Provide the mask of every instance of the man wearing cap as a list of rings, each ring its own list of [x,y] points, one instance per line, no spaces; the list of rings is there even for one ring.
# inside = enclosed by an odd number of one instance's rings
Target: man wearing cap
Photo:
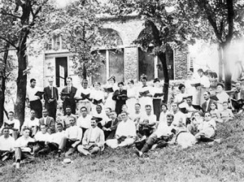
[[[57,88],[53,86],[53,79],[51,78],[48,79],[49,85],[49,86],[44,88],[44,92],[45,108],[47,109],[49,116],[53,118],[56,122],[57,103],[57,102],[59,98],[58,94],[58,90]]]
[[[118,125],[117,129],[116,130],[115,137],[114,139],[110,139],[106,141],[106,143],[109,147],[114,148],[121,147],[130,146],[135,142],[136,134],[136,128],[134,122],[128,118],[128,113],[124,111],[122,111],[122,113],[120,115],[122,120]]]
[[[36,86],[36,81],[35,79],[31,79],[30,82],[30,87],[27,88],[27,93],[26,97],[27,103],[30,107],[30,109],[35,111],[36,112],[36,116],[38,119],[42,117],[42,104],[41,99],[42,99],[41,95],[37,96],[37,92],[41,92],[42,91],[41,88],[37,87]]]
[[[118,116],[120,114],[122,110],[122,106],[126,104],[127,96],[127,91],[123,89],[124,84],[123,82],[119,82],[118,85],[119,89],[114,92],[112,99],[116,101],[116,105],[115,110]]]
[[[203,96],[204,92],[205,92],[209,89],[210,85],[210,82],[208,77],[204,75],[203,69],[198,69],[197,74],[198,72],[199,78],[199,82],[201,85],[199,89],[199,93],[200,99],[199,97],[200,101],[199,99],[199,105],[202,105],[204,101],[204,97]]]
[[[9,129],[7,128],[3,128],[3,134],[4,135],[0,136],[0,160],[4,161],[5,160],[11,157],[14,150],[14,146],[15,142],[14,138],[9,135]]]
[[[85,133],[82,141],[82,145],[78,145],[77,150],[84,155],[89,155],[94,154],[100,151],[101,150],[103,150],[105,141],[104,134],[102,130],[98,127],[97,126],[97,122],[95,118],[94,117],[91,121],[91,127],[88,129],[87,129]]]
[[[77,88],[73,86],[72,85],[72,79],[71,77],[67,77],[66,80],[67,86],[64,88],[63,89],[61,93],[61,99],[63,100],[63,104],[64,116],[66,113],[66,108],[69,107],[71,108],[71,113],[74,114],[76,113],[76,103],[74,97],[77,91]]]
[[[82,85],[83,86],[79,88],[76,93],[74,98],[77,100],[77,108],[76,106],[78,113],[82,107],[86,107],[87,108],[87,112],[90,113],[91,109],[91,93],[92,93],[90,88],[88,88],[88,80],[84,79],[83,79],[81,83]]]

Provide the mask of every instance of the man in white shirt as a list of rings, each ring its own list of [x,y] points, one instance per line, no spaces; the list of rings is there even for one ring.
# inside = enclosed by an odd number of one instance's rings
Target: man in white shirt
[[[32,160],[34,159],[33,155],[31,155],[31,148],[27,145],[31,142],[35,142],[35,140],[29,136],[31,131],[29,128],[25,128],[23,131],[23,135],[19,138],[16,140],[15,145],[15,158],[16,162],[15,164],[16,168],[19,168],[20,166],[20,161],[25,158]]]
[[[31,114],[30,118],[25,119],[25,120],[22,126],[21,133],[22,134],[23,134],[23,130],[26,128],[27,128],[31,129],[31,133],[30,136],[34,136],[37,132],[39,125],[39,119],[37,118],[36,117],[35,111],[33,110],[31,110],[30,113]]]
[[[94,154],[102,150],[103,150],[105,141],[104,133],[98,126],[97,128],[97,123],[95,119],[94,118],[91,122],[91,126],[85,133],[82,141],[82,145],[78,145],[77,150],[81,153],[85,155],[89,155]]]
[[[43,90],[37,87],[36,86],[36,81],[35,79],[31,79],[30,82],[30,87],[27,88],[27,97],[26,99],[29,104],[31,110],[34,110],[36,112],[36,116],[38,119],[42,117],[42,104],[41,99],[42,99],[41,95],[39,96],[36,95],[37,92],[42,92]]]
[[[9,119],[3,122],[3,124],[0,130],[1,131],[0,134],[5,126],[6,127],[10,129],[10,133],[16,141],[16,139],[17,139],[20,132],[20,121],[14,118],[14,113],[15,112],[11,111],[8,113],[8,117]]]
[[[106,124],[110,119],[109,118],[105,113],[104,111],[103,113],[102,106],[98,104],[97,106],[96,104],[96,112],[94,112],[93,116],[97,118],[101,118],[103,120],[101,120],[99,125],[96,125],[100,128]]]
[[[51,138],[51,136],[47,131],[47,126],[45,125],[41,125],[40,128],[41,131],[37,132],[35,136],[34,137],[36,145],[35,146],[33,150],[33,153],[37,155],[38,155],[40,150],[44,149],[48,141],[49,142]]]
[[[156,114],[155,116],[152,112],[152,108],[151,105],[146,105],[145,108],[146,113],[141,116],[139,123],[139,134],[146,137],[150,136],[150,135],[154,129],[154,127],[156,124],[156,119],[157,121]]]
[[[134,121],[136,125],[139,123],[141,115],[141,114],[140,110],[141,112],[141,107],[140,103],[136,103],[135,106],[135,113],[130,114],[129,117]]]
[[[111,139],[106,141],[106,143],[109,147],[113,148],[129,146],[133,144],[135,142],[136,134],[136,128],[134,122],[128,118],[128,113],[124,111],[122,111],[121,116],[122,121],[118,124],[117,131],[116,129],[115,139]]]
[[[84,133],[89,127],[90,129],[91,124],[91,120],[92,116],[88,114],[87,109],[86,107],[83,107],[79,110],[81,111],[81,115],[78,119],[77,122],[77,126],[81,128],[83,132]]]
[[[186,128],[186,119],[185,115],[181,112],[179,110],[177,103],[172,103],[172,113],[174,116],[174,120],[172,124],[174,126],[180,129],[180,128],[184,129],[182,128]]]
[[[60,153],[61,155],[61,153],[64,149],[65,148],[61,148],[61,143],[62,141],[65,137],[65,130],[64,132],[62,123],[57,123],[57,132],[50,135],[50,139],[46,144],[45,148],[43,148],[43,149],[39,151],[39,155],[40,154],[44,155],[47,154],[52,151],[57,151],[59,155]]]
[[[4,135],[0,136],[0,160],[4,161],[13,156],[11,155],[13,154],[15,141],[14,138],[9,135],[9,129],[7,128],[3,128],[3,134]]]
[[[88,81],[85,79],[83,79],[82,82],[82,87],[78,89],[74,98],[78,101],[77,104],[77,111],[80,111],[81,107],[85,107],[87,108],[87,112],[90,113],[91,109],[91,94],[92,92],[90,88],[88,88]]]
[[[75,119],[75,125],[77,125],[76,119],[77,121],[77,116],[73,114],[72,115],[72,111],[71,107],[67,106],[65,110],[66,110],[66,114],[63,118],[62,124],[64,128],[65,129],[69,127],[70,125],[69,119],[71,118],[71,117]]]
[[[165,147],[167,144],[166,142],[173,138],[173,132],[172,132],[174,128],[173,128],[172,124],[174,117],[172,114],[169,114],[165,117],[167,117],[167,124],[161,122],[158,126],[158,127],[155,132],[154,131],[144,143],[143,141],[141,142],[136,144],[136,146],[138,150],[136,151],[139,156],[141,157],[144,153],[149,151],[152,147],[153,145],[157,143],[160,139],[164,141]]]
[[[75,121],[74,118],[70,118],[70,127],[66,129],[65,133],[65,137],[61,140],[59,148],[62,149],[66,148],[68,150],[65,154],[65,156],[67,156],[72,155],[75,151],[78,145],[81,143],[83,134],[82,129],[78,126],[75,125]]]

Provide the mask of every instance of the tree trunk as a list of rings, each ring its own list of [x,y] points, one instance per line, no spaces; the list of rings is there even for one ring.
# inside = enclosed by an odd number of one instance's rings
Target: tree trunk
[[[231,90],[232,83],[232,79],[231,68],[230,70],[231,66],[230,61],[228,57],[228,51],[230,44],[229,42],[225,42],[227,43],[223,44],[223,57],[224,67],[225,73],[224,71],[225,77],[225,90]]]
[[[4,105],[5,101],[5,97],[6,83],[6,68],[8,56],[9,51],[9,47],[10,47],[9,43],[6,43],[5,47],[3,48],[5,49],[3,59],[4,69],[2,71],[1,82],[2,80],[0,91],[0,126],[1,126],[4,120],[4,115],[6,110],[5,109]]]
[[[163,67],[164,79],[164,83],[163,90],[164,96],[163,103],[166,103],[167,105],[168,99],[168,94],[169,82],[169,78],[167,64],[166,57],[164,53],[160,53],[158,56],[160,61],[161,61]]]
[[[26,52],[27,48],[26,46],[27,36],[25,35],[21,35],[23,36],[21,45],[19,46],[19,50],[17,51],[18,63],[18,68],[17,87],[17,97],[15,105],[15,112],[21,124],[24,122],[25,114],[25,108],[26,94],[27,76],[24,72],[26,70],[27,66],[27,59]]]
[[[82,68],[83,72],[82,73],[83,79],[87,79],[87,70],[84,62],[83,64],[83,70]]]
[[[219,45],[218,49],[219,63],[219,76],[218,74],[219,78],[219,82],[221,82],[223,79],[223,50],[221,45]]]

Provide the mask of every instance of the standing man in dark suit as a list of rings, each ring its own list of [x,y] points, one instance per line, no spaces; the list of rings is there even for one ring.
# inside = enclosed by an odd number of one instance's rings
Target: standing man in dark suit
[[[122,106],[126,104],[127,96],[127,90],[124,90],[123,88],[124,84],[123,82],[119,82],[118,85],[119,89],[114,92],[112,99],[116,101],[116,105],[115,110],[118,116],[120,114],[122,110]]]
[[[53,118],[49,116],[48,117],[48,113],[47,109],[43,109],[43,116],[39,121],[39,129],[40,127],[40,126],[44,125],[46,126],[49,133],[55,133],[55,122]]]
[[[49,116],[50,116],[56,120],[57,103],[58,97],[58,92],[57,88],[53,86],[53,79],[51,78],[47,81],[49,82],[49,86],[44,88],[44,93],[45,107],[47,110],[49,114]]]
[[[214,100],[210,99],[210,93],[211,92],[207,91],[205,92],[204,92],[203,96],[205,101],[202,105],[202,109],[204,113],[206,112],[210,112],[211,108],[210,109],[211,104],[215,102]]]
[[[75,114],[76,110],[76,103],[74,97],[76,93],[77,89],[78,88],[73,87],[72,84],[72,79],[71,77],[67,77],[66,81],[67,85],[62,91],[61,94],[61,98],[63,101],[63,107],[64,115],[66,115],[66,107],[70,107],[71,109],[71,113],[74,114]]]

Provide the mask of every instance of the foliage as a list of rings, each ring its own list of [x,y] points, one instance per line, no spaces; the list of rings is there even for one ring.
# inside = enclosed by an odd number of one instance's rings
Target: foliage
[[[88,0],[84,1],[75,1],[71,3],[65,8],[60,10],[55,16],[55,21],[52,28],[52,36],[61,36],[66,48],[72,53],[72,59],[74,64],[75,72],[81,77],[92,76],[98,74],[98,70],[101,65],[105,62],[105,58],[99,53],[99,49],[103,48],[108,48],[112,47],[116,45],[116,39],[113,35],[106,31],[102,27],[102,22],[100,19],[101,8],[100,4],[96,1],[92,0]]]

